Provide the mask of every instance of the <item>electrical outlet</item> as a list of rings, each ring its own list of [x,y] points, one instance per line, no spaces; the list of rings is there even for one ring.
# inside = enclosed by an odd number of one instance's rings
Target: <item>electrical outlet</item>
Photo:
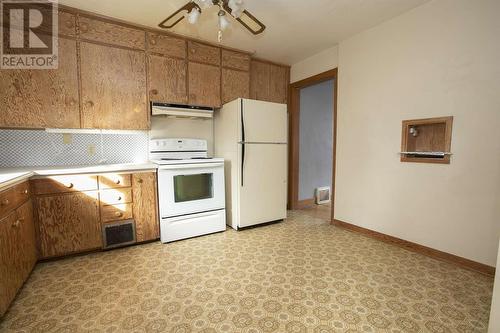
[[[88,153],[90,156],[94,156],[96,153],[96,145],[94,144],[90,144],[88,147]]]
[[[66,133],[64,133],[62,137],[63,139],[63,144],[64,144],[68,145],[72,143],[72,134]]]

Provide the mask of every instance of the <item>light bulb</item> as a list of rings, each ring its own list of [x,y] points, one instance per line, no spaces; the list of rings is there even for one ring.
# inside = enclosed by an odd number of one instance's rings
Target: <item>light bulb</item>
[[[228,5],[231,9],[231,15],[236,18],[240,17],[244,10],[244,5],[242,0],[229,0],[228,3]]]
[[[194,7],[189,13],[187,18],[189,23],[192,24],[196,24],[197,21],[200,15],[200,12],[198,8]]]
[[[222,32],[223,31],[230,25],[230,23],[226,17],[225,12],[221,10],[218,15],[219,15],[219,28]]]
[[[212,3],[212,1],[210,0],[197,0],[196,2],[203,8],[209,8]]]

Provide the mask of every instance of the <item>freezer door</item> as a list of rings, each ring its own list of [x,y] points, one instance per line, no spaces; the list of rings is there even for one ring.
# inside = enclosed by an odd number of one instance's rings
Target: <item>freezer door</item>
[[[246,227],[262,223],[283,219],[286,217],[287,177],[287,144],[239,144],[239,178],[240,182],[239,187],[239,216],[238,227]]]
[[[246,99],[240,100],[242,104],[239,116],[240,124],[240,136],[239,141],[252,142],[285,143],[287,143],[287,105]]]

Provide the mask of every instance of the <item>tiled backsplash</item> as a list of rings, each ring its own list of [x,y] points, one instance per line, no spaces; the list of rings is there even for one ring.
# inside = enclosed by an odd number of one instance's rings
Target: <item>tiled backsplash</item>
[[[56,133],[49,133],[42,130],[0,130],[0,167],[38,166],[67,165],[111,164],[119,163],[142,162],[148,160],[148,132],[143,132],[120,134],[71,134],[67,135]]]

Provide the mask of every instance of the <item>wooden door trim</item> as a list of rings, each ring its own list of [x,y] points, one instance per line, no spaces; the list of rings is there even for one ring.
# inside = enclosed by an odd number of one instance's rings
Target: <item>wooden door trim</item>
[[[289,84],[289,91],[288,105],[289,109],[289,180],[288,197],[288,205],[290,209],[300,209],[300,203],[298,199],[299,173],[299,166],[300,122],[300,89],[329,80],[334,80],[333,95],[334,102],[333,105],[333,153],[332,174],[331,197],[332,201],[331,210],[331,221],[334,217],[334,211],[336,160],[337,132],[337,98],[338,76],[338,68],[330,70],[299,81]]]

